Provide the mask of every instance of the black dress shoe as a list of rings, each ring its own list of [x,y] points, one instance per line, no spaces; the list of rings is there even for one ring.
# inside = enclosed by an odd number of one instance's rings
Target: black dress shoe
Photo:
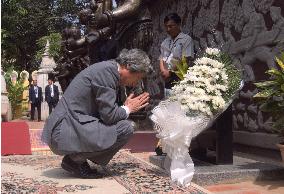
[[[87,161],[83,163],[77,163],[72,160],[71,159],[67,154],[63,159],[61,165],[62,168],[67,171],[71,173],[80,178],[89,179],[93,179],[102,178],[103,176],[102,174],[98,173],[96,169],[91,169]]]

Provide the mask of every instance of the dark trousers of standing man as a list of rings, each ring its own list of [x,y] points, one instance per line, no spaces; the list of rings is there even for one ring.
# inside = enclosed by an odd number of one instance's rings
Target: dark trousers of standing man
[[[52,97],[51,100],[48,104],[49,108],[49,114],[51,114],[53,108],[54,109],[56,107],[57,103]]]
[[[40,101],[36,101],[36,102],[31,104],[31,120],[35,120],[34,119],[35,108],[37,108],[38,116],[38,121],[42,120],[41,119],[41,102]]]

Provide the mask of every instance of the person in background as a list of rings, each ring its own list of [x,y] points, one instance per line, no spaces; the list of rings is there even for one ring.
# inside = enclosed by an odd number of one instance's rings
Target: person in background
[[[178,81],[178,78],[174,72],[172,72],[176,70],[176,63],[180,63],[183,57],[185,57],[187,62],[189,66],[192,66],[192,62],[194,55],[193,45],[193,41],[191,37],[181,31],[181,19],[179,15],[175,13],[169,13],[164,19],[164,23],[166,31],[169,36],[162,42],[160,50],[161,53],[160,58],[160,68],[161,74],[165,81],[165,88],[170,89],[174,85],[175,81]]]
[[[37,80],[33,80],[33,84],[32,85],[29,89],[29,102],[31,105],[31,118],[32,122],[34,120],[35,108],[37,108],[38,116],[38,121],[41,121],[41,104],[43,100],[42,92],[42,88],[38,86],[37,85]]]
[[[48,84],[45,88],[45,100],[48,104],[49,109],[49,113],[50,115],[52,111],[56,106],[59,100],[59,93],[58,86],[54,85],[53,81],[50,77],[48,80]]]
[[[176,13],[169,13],[164,19],[164,23],[165,29],[168,35],[168,37],[162,42],[160,50],[161,53],[160,58],[160,69],[161,75],[165,82],[165,97],[169,96],[170,90],[179,79],[177,75],[173,72],[177,70],[176,68],[176,64],[181,63],[183,57],[185,57],[186,61],[189,66],[193,65],[192,61],[194,57],[194,47],[192,38],[187,34],[183,33],[181,30],[181,20],[180,16]],[[160,146],[160,141],[155,149],[157,155],[162,155],[162,150]]]

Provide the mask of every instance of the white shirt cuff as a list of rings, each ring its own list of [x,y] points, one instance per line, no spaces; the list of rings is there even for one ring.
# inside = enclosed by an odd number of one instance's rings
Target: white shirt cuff
[[[127,117],[128,119],[130,112],[130,111],[128,107],[123,105],[123,106],[120,107],[122,108],[126,111]]]

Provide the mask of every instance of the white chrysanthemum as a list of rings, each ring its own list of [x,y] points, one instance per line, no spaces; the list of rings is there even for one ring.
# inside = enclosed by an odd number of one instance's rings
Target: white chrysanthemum
[[[223,98],[219,96],[214,96],[212,99],[213,106],[216,108],[223,108],[225,106],[225,102]]]
[[[222,73],[221,71],[221,76],[223,80],[228,80],[228,75],[223,71]]]
[[[219,54],[220,52],[220,50],[216,48],[206,48],[205,52],[210,55],[215,55],[215,56]]]
[[[172,88],[173,92],[172,91],[173,96],[169,99],[179,101],[182,105],[182,109],[188,112],[192,111],[196,111],[209,116],[213,116],[213,112],[222,109],[225,105],[225,101],[222,96],[227,90],[228,86],[228,76],[224,67],[224,64],[217,60],[207,57],[203,57],[195,60],[195,64],[193,67],[189,67],[185,75],[183,80],[178,84]],[[218,49],[208,48],[206,52],[209,55],[218,55],[220,51]]]

